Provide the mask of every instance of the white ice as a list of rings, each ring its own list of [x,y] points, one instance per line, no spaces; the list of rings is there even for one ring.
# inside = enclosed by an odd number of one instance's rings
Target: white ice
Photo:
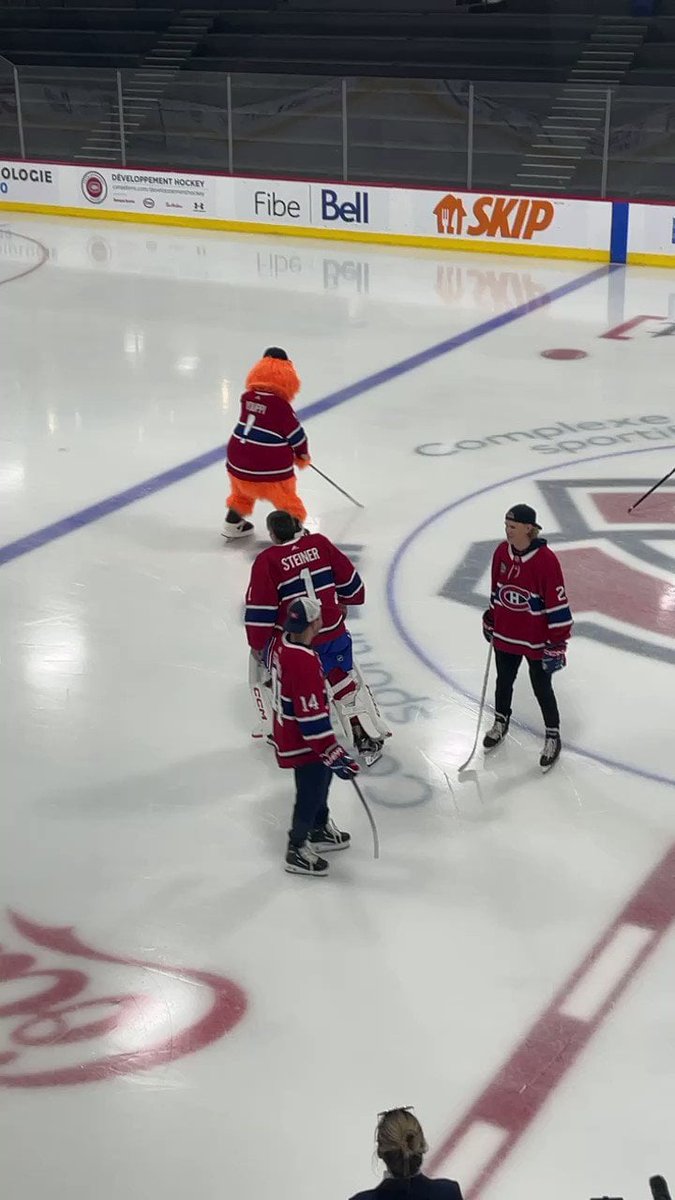
[[[567,749],[549,777],[539,774],[540,721],[523,672],[511,739],[464,781],[456,773],[473,740],[485,654],[479,608],[438,594],[474,542],[498,541],[509,504],[532,502],[550,534],[557,529],[540,481],[591,480],[578,503],[598,528],[597,547],[634,568],[633,551],[609,541],[589,493],[631,479],[636,494],[671,468],[675,441],[638,438],[672,419],[673,339],[662,335],[675,308],[675,283],[667,270],[620,270],[307,421],[313,460],[366,505],[361,513],[308,471],[299,483],[316,526],[356,555],[368,588],[368,606],[353,626],[362,661],[395,732],[389,753],[363,781],[380,829],[381,859],[374,863],[368,826],[348,784],[333,786],[333,814],[354,840],[321,883],[289,877],[281,869],[292,787],[265,747],[252,741],[241,605],[253,554],[266,543],[260,513],[256,544],[224,545],[219,533],[228,481],[222,462],[4,564],[0,570],[3,800],[0,817],[1,943],[7,954],[33,955],[32,976],[7,966],[0,987],[0,1172],[12,1200],[223,1199],[343,1200],[380,1178],[370,1160],[377,1111],[413,1103],[434,1150],[465,1113],[675,840],[672,694],[675,605],[664,588],[659,622],[634,599],[632,622],[588,611],[576,617],[602,623],[608,637],[576,636],[557,686]],[[0,235],[0,541],[8,544],[225,442],[245,375],[266,344],[285,345],[302,375],[305,405],[594,270],[594,264],[491,257],[8,216]],[[675,941],[672,926],[483,1190],[484,1200],[646,1198],[649,1174],[674,1175],[675,1052],[672,1033]],[[224,976],[246,992],[247,1009],[229,1035],[140,1071],[133,1057],[159,1043],[175,1044],[209,1009],[209,988],[190,979],[193,970]],[[63,1039],[64,1030],[111,1014],[109,1002],[51,1019],[31,1019],[31,998],[51,987],[61,967],[84,972],[87,990],[68,1003],[132,995],[132,1015],[81,1040]],[[593,430],[561,435],[580,448],[543,454],[546,438],[483,439],[511,431],[654,415],[665,420],[599,430],[592,446]],[[38,947],[11,921],[9,910],[49,929],[67,928],[114,963]],[[36,1076],[126,1053],[130,1064],[93,1083],[37,1087]],[[675,545],[662,521],[638,526],[666,558],[641,570],[667,583]],[[387,593],[391,564],[401,544],[428,516],[460,501],[410,543]],[[626,341],[600,335],[640,313],[667,319],[638,326]],[[474,446],[448,455],[414,453],[419,444],[460,442]],[[589,356],[572,362],[545,359],[542,349],[582,348]],[[653,654],[618,647],[620,636],[640,636]],[[673,879],[657,898],[660,913],[673,910]],[[1,1088],[12,1072],[24,1085]]]

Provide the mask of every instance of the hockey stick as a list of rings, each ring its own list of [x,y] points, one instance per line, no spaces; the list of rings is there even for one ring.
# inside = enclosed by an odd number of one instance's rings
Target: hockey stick
[[[312,463],[310,463],[310,467],[325,480],[344,496],[348,499],[357,507],[363,510],[365,506],[358,501],[346,491],[338,485],[328,476],[321,471]]]
[[[674,468],[654,485],[632,506],[628,508],[627,512],[630,514],[647,498],[656,490],[666,482],[675,472],[675,468]]]
[[[372,831],[373,841],[374,859],[379,859],[379,838],[377,828],[369,806],[358,783],[354,777],[351,781],[352,782],[358,796],[365,810]]]
[[[474,756],[477,748],[484,709],[489,675],[492,659],[493,650],[492,641],[490,641],[480,700],[476,732],[471,752],[468,758],[458,769],[459,773],[463,771],[468,767]]]

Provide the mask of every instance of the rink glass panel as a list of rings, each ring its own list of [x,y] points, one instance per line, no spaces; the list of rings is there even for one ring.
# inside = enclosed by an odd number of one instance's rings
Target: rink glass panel
[[[116,71],[107,69],[50,69],[42,67],[21,67],[18,72],[26,154],[30,158],[70,161],[86,166],[101,163],[117,164],[121,162],[121,144],[118,129],[118,100]]]
[[[434,79],[351,78],[290,74],[230,74],[185,70],[154,92],[137,71],[109,69],[18,67],[0,57],[0,155],[20,157],[22,132],[26,158],[71,162],[85,167],[104,165],[278,176],[512,192],[532,192],[641,199],[669,199],[675,186],[674,124],[675,87],[593,86],[583,133],[574,115],[555,124],[568,138],[551,140],[551,121],[565,101],[562,84]]]

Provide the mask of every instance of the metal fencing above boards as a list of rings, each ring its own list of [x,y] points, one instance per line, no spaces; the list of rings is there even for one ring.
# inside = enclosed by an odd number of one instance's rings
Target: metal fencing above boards
[[[590,88],[584,117],[561,115],[561,85],[461,80],[181,72],[167,83],[130,70],[18,68],[0,58],[0,155],[17,158],[62,160],[79,164],[154,167],[259,175],[477,189],[652,199],[669,198],[675,189],[675,88],[601,87]]]

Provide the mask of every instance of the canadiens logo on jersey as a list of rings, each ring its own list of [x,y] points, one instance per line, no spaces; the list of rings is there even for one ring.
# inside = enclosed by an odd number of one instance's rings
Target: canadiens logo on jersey
[[[675,485],[665,486],[629,516],[627,510],[654,481],[650,477],[584,478],[540,480],[536,485],[541,497],[546,527],[544,534],[560,562],[575,620],[575,637],[584,636],[619,649],[675,664]],[[474,543],[441,588],[441,596],[480,608],[485,606],[485,579],[497,538]],[[499,584],[499,600],[507,609],[520,611],[527,601],[525,592],[511,578]]]
[[[499,598],[502,605],[507,608],[516,611],[528,607],[530,603],[530,596],[529,592],[521,588],[510,586],[504,586],[499,588]],[[506,569],[505,564],[501,564],[502,568]]]

